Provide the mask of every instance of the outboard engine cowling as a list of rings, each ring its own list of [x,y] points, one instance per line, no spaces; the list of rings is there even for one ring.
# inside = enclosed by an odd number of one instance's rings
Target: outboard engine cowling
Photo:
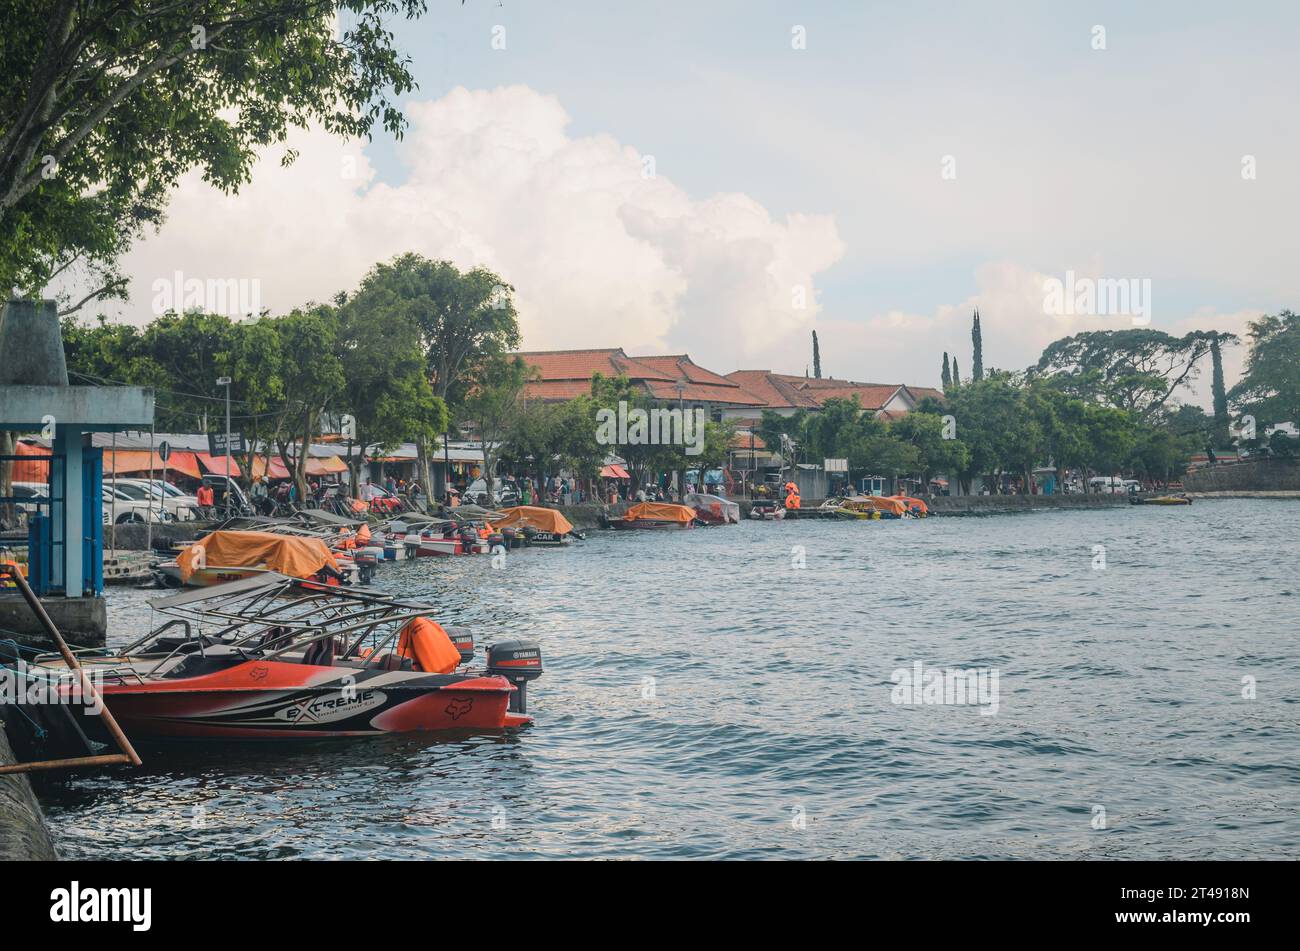
[[[499,675],[509,680],[517,689],[511,696],[509,706],[511,712],[526,713],[526,697],[527,683],[541,676],[543,672],[542,656],[538,643],[530,640],[511,640],[488,646],[486,667],[488,675]]]
[[[468,664],[474,659],[476,643],[473,632],[467,628],[456,626],[444,626],[444,629],[453,644],[459,652],[461,664]]]

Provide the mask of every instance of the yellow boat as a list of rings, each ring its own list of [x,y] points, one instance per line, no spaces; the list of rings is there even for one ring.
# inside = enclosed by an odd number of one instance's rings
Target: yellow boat
[[[1137,505],[1189,505],[1193,502],[1188,496],[1168,495],[1151,498],[1142,498],[1135,496],[1130,499],[1131,503]]]

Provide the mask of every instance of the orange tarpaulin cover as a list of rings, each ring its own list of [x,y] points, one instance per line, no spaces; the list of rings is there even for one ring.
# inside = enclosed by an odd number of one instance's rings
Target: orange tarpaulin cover
[[[230,531],[214,531],[185,549],[177,558],[183,581],[188,581],[195,569],[202,566],[215,567],[265,567],[286,575],[302,578],[310,577],[327,565],[337,571],[338,567],[333,555],[323,541],[318,538],[279,535],[265,532]],[[203,549],[202,565],[195,565],[196,549]]]
[[[408,622],[401,630],[396,653],[400,656],[412,658],[418,670],[430,673],[451,674],[460,663],[460,654],[443,627],[429,618],[417,617]]]
[[[155,452],[151,453],[147,450],[128,450],[105,448],[102,455],[102,472],[106,475],[114,473],[125,473],[148,472],[151,468],[160,473],[163,467],[162,459]]]
[[[847,500],[846,507],[854,507],[865,510],[873,509],[890,512],[901,516],[906,513],[907,507],[904,503],[892,498],[877,496],[859,496]]]
[[[631,507],[624,516],[624,520],[648,519],[686,523],[693,521],[696,517],[695,511],[689,507],[668,503],[644,502]]]
[[[599,477],[626,480],[631,478],[623,466],[616,464],[610,464],[602,467]]]
[[[519,506],[502,510],[505,517],[491,521],[494,529],[510,528],[526,525],[541,531],[563,535],[573,530],[573,525],[557,510],[542,507],[528,506]]]
[[[205,453],[195,453],[200,465],[209,472],[216,474],[227,475],[226,468],[227,459],[224,455],[214,457]],[[231,475],[237,478],[242,474],[238,465],[232,455],[229,460]]]
[[[887,497],[904,503],[906,506],[918,508],[923,513],[928,514],[928,507],[924,500],[918,498],[901,495]]]

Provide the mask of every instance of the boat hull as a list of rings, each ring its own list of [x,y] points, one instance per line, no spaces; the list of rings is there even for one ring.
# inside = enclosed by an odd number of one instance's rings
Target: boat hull
[[[182,680],[104,687],[105,702],[129,736],[158,739],[247,739],[338,738],[406,732],[497,731],[518,724],[520,718],[508,712],[511,685],[502,677],[410,674],[339,668],[313,668],[293,664],[250,662],[221,675],[221,686]],[[276,668],[302,668],[313,681],[290,685]],[[271,687],[249,687],[263,670],[262,681],[274,683]],[[290,670],[288,680],[296,679],[300,673]]]

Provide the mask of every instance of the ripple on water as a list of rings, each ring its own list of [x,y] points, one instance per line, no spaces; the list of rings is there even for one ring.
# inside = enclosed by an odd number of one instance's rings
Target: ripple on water
[[[1293,639],[1300,617],[1293,576],[1279,560],[1279,540],[1300,537],[1300,504],[1240,500],[1179,509],[1121,509],[903,523],[749,523],[725,529],[664,534],[599,533],[566,550],[512,552],[503,571],[485,559],[425,560],[383,566],[378,586],[434,602],[448,622],[474,625],[483,640],[522,634],[542,641],[548,672],[529,694],[538,725],[519,736],[434,741],[408,736],[296,746],[151,747],[143,770],[47,778],[43,794],[61,851],[71,857],[296,858],[477,857],[1178,858],[1291,856],[1300,844],[1300,771],[1294,760],[1300,670]],[[971,706],[899,706],[891,703],[892,672],[917,662],[936,667],[993,667],[999,670],[999,713],[987,717]],[[111,589],[109,605],[113,643],[125,643],[151,622],[146,592]],[[1093,570],[1094,545],[1105,545],[1106,569]],[[1243,698],[1243,677],[1255,677],[1256,700]],[[1091,828],[1098,806],[1106,809],[1106,829]],[[795,546],[802,546],[805,568],[792,567]]]

